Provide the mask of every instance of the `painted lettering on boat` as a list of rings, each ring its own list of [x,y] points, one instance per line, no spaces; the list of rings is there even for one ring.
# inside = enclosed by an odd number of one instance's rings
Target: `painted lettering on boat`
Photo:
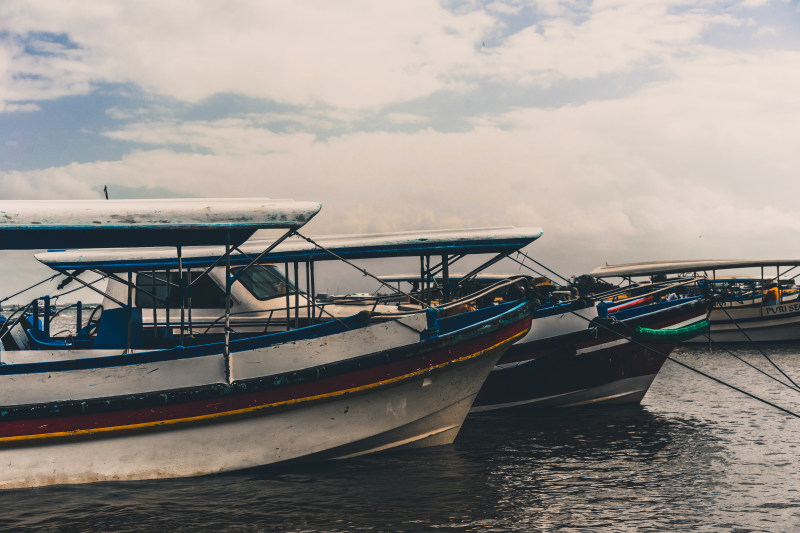
[[[792,312],[796,312],[800,311],[800,303],[794,303],[787,305],[783,305],[771,307],[764,307],[765,313],[767,315],[775,315],[788,313]]]

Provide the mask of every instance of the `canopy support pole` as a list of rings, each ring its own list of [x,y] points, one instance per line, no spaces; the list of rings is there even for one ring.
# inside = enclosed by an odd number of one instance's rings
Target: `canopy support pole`
[[[128,271],[127,302],[128,309],[127,318],[127,330],[126,349],[125,353],[131,353],[132,349],[132,301],[133,288],[132,283],[133,275],[132,271]]]
[[[166,276],[165,285],[165,338],[171,339],[172,333],[170,322],[170,305],[169,303],[170,299],[169,295],[171,290],[170,289],[170,277],[171,273],[170,269],[166,269],[165,276]],[[154,300],[156,295],[153,295]]]
[[[430,303],[425,298],[425,288],[427,276],[425,272],[425,256],[421,255],[419,258],[419,296],[422,301],[430,308]]]
[[[285,277],[287,282],[285,288],[285,297],[286,311],[285,315],[286,325],[286,331],[289,331],[291,328],[290,315],[290,309],[291,305],[290,296],[289,285],[291,282],[290,277],[289,264],[287,261],[284,265],[285,273]]]
[[[464,276],[458,281],[456,285],[459,286],[463,283],[471,278],[480,272],[484,270],[498,262],[509,255],[513,252],[505,252],[499,254],[493,258],[487,261]]]
[[[314,260],[309,262],[310,272],[310,278],[311,288],[309,293],[311,298],[312,325],[316,323],[316,299],[315,276],[315,264]]]
[[[310,261],[306,261],[305,264],[306,297],[306,325],[312,325],[311,315],[312,309],[311,307],[313,299],[312,292],[310,277]]]
[[[156,279],[155,281],[156,271],[152,269],[151,274],[151,289],[153,294],[152,296],[153,308],[152,306],[153,326],[153,333],[154,341],[157,341],[158,337],[157,309],[156,288]],[[168,288],[167,284],[164,285]]]
[[[127,307],[124,303],[116,299],[90,284],[79,278],[71,275],[72,274],[65,273],[65,274],[81,284],[85,287],[88,288],[106,298],[106,297],[121,307]],[[110,277],[109,275],[104,277]]]
[[[231,273],[231,263],[230,259],[231,243],[230,231],[226,231],[225,256],[226,266],[225,264],[226,294],[224,346],[224,354],[226,373],[226,379],[227,383],[231,384],[231,370],[229,344],[230,340],[230,313],[231,291],[232,282]]]
[[[299,326],[299,265],[296,260],[293,265],[294,275],[294,285],[295,289],[294,296],[294,327],[296,330]]]
[[[450,297],[449,284],[449,270],[448,255],[442,255],[442,281],[443,285],[442,289],[443,297],[443,303],[448,302]]]
[[[188,320],[188,332],[190,339],[193,335],[193,331],[192,308],[193,307],[192,300],[192,289],[191,266],[187,270],[187,282],[186,286],[187,296]]]
[[[185,309],[184,292],[182,261],[182,248],[180,244],[177,247],[178,270],[179,290],[180,312],[180,327],[179,342],[182,347],[184,343]]]

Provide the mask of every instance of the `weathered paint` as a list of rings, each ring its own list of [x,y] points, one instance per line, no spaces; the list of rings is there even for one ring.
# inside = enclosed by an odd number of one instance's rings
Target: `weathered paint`
[[[435,374],[454,364],[461,363],[495,351],[520,337],[525,329],[523,321],[493,333],[449,347],[422,351],[413,357],[405,357],[405,353],[376,354],[359,362],[359,368],[343,372],[334,364],[320,368],[319,377],[311,372],[286,374],[255,380],[243,380],[229,386],[197,387],[192,390],[178,390],[126,397],[106,398],[94,401],[66,402],[59,405],[5,407],[0,424],[0,446],[34,439],[74,437],[212,421],[225,417],[259,414],[264,411],[295,406],[303,403],[327,400],[341,396],[367,393],[375,389],[400,383],[424,374]]]
[[[380,388],[369,394],[340,397],[329,401],[304,403],[295,408],[247,418],[225,418],[214,424],[189,425],[173,431],[140,431],[121,434],[112,439],[100,438],[61,441],[45,444],[0,450],[3,468],[0,472],[0,488],[9,488],[85,482],[194,476],[273,464],[305,458],[333,458],[381,449],[412,445],[433,445],[451,442],[462,423],[476,393],[499,353],[487,353],[466,364],[455,365],[433,377],[433,385],[424,386],[426,376],[419,376],[399,384]]]
[[[314,216],[321,207],[319,203],[256,198],[252,199],[159,199],[137,200],[0,200],[0,249],[74,248],[79,247],[190,245],[221,243],[227,231],[238,244],[250,237],[256,230],[266,228],[299,228]]]
[[[231,361],[231,378],[237,380],[251,379],[260,376],[300,370],[333,363],[348,358],[365,354],[366,350],[373,352],[388,350],[398,346],[411,345],[419,340],[419,332],[426,328],[426,318],[424,314],[419,313],[401,319],[376,324],[344,334],[329,336],[322,339],[301,340],[291,344],[267,347],[258,351],[249,351],[238,354]]]
[[[452,440],[483,380],[504,350],[530,327],[530,315],[525,304],[490,317],[477,311],[480,321],[460,330],[373,354],[345,353],[342,360],[309,368],[223,384],[83,400],[84,390],[72,389],[78,396],[73,401],[0,408],[1,462],[8,467],[0,471],[0,486],[11,487],[94,481],[104,479],[135,479],[196,475],[273,463],[320,454],[344,455],[397,446],[436,444]],[[231,357],[248,355],[244,349]],[[295,346],[300,340],[289,341],[286,346]],[[386,327],[377,323],[366,327]]]

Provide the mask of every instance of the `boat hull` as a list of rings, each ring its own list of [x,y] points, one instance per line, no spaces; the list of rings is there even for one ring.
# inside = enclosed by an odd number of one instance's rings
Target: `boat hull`
[[[588,405],[639,403],[675,345],[637,342],[629,337],[636,326],[658,329],[677,329],[697,323],[707,316],[706,302],[697,301],[638,317],[612,326],[588,329],[584,320],[584,329],[559,336],[545,338],[536,332],[538,319],[534,320],[529,335],[506,352],[488,377],[472,408],[472,412],[519,407],[568,407]]]
[[[275,369],[273,360],[286,355],[298,367],[273,374],[170,390],[152,391],[144,380],[144,392],[112,397],[88,397],[84,400],[62,400],[38,404],[4,406],[4,418],[0,425],[0,488],[11,488],[86,482],[195,476],[302,460],[341,458],[384,450],[437,445],[452,442],[486,376],[509,345],[527,333],[531,320],[525,304],[473,323],[463,317],[456,331],[421,340],[411,327],[427,324],[424,314],[397,331],[398,341],[406,344],[366,354],[365,334],[383,337],[392,324],[370,324],[364,328],[231,354],[234,375],[244,376],[258,365]],[[83,359],[71,371],[82,377],[81,387],[86,385],[84,373],[92,369],[98,379],[110,361],[102,356],[95,361]],[[16,377],[27,377],[4,368],[10,385]],[[112,382],[121,369],[117,366],[106,378]],[[409,345],[401,332],[418,338]],[[343,349],[341,357],[331,357],[329,351]],[[64,394],[66,376],[62,376],[59,396]],[[195,358],[186,358],[187,368],[196,364]]]
[[[257,416],[186,427],[167,431],[136,432],[110,437],[0,450],[4,467],[0,487],[8,488],[101,481],[186,477],[271,465],[305,458],[314,459],[338,458],[403,447],[446,444],[454,439],[485,377],[500,354],[495,350],[476,361],[436,375],[423,376],[374,392]]]
[[[685,342],[691,343],[708,343],[710,335],[710,342],[727,343],[758,342],[783,342],[800,340],[800,303],[794,302],[776,306],[743,306],[716,308],[712,310],[709,317],[710,329],[708,335],[700,335]]]
[[[571,407],[587,405],[639,403],[657,374],[674,345],[640,345],[624,339],[608,339],[590,351],[572,346],[551,352],[515,366],[494,369],[487,380],[473,407],[474,412],[524,406],[529,407]]]

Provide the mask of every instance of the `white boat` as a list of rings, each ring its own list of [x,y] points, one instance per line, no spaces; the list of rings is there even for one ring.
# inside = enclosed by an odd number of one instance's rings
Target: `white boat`
[[[650,262],[603,266],[595,269],[591,274],[599,278],[617,277],[627,279],[674,275],[697,279],[697,283],[691,286],[695,292],[703,291],[715,296],[716,303],[709,316],[710,332],[685,341],[692,343],[720,342],[725,343],[756,342],[783,342],[800,340],[800,303],[794,280],[799,273],[800,259],[732,259],[728,260],[695,260]],[[772,280],[781,287],[779,300],[768,306],[763,299],[765,285]],[[727,272],[748,271],[748,275],[730,275],[719,277],[719,271]],[[683,290],[689,290],[689,285]]]
[[[530,329],[528,302],[517,301],[445,318],[443,308],[434,307],[373,323],[365,313],[277,333],[231,338],[227,315],[222,339],[191,345],[165,337],[163,347],[136,348],[142,324],[130,288],[115,313],[104,313],[92,346],[56,342],[42,331],[29,306],[6,318],[2,343],[17,344],[12,335],[21,333],[31,348],[0,351],[0,487],[6,488],[100,481],[194,476],[299,460],[345,457],[384,450],[452,443],[485,377],[506,348]],[[176,258],[182,258],[183,245],[227,244],[220,259],[226,264],[226,302],[231,302],[231,247],[242,243],[259,228],[282,228],[291,234],[317,213],[320,204],[260,199],[242,201],[201,199],[110,202],[0,202],[0,245],[10,249],[57,247],[60,239],[69,246],[102,247],[122,242],[129,246],[153,243],[176,246]],[[130,267],[131,276],[142,268]]]

